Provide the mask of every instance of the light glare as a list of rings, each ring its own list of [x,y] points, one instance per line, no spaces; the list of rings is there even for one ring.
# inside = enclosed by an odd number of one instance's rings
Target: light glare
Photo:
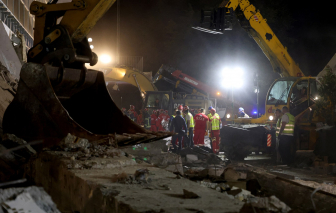
[[[92,38],[88,38],[88,42],[92,42]]]
[[[90,45],[90,48],[93,49],[94,47],[94,45]]]
[[[99,58],[102,63],[106,64],[111,62],[111,57],[109,55],[105,54],[104,54],[99,57],[101,58]]]

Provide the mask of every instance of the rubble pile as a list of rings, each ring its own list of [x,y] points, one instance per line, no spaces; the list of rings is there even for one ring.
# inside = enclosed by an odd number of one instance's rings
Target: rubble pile
[[[51,197],[46,193],[42,187],[30,186],[32,187],[20,188],[16,188],[0,189],[0,204],[2,208],[0,208],[0,213],[4,213],[3,208],[7,213],[16,212],[23,212],[46,213],[61,213],[57,208],[56,204],[52,201]]]

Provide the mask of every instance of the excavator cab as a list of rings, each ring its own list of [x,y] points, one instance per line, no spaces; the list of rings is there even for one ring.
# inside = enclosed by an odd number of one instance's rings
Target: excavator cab
[[[146,108],[150,110],[158,110],[162,109],[164,110],[168,110],[168,114],[170,115],[174,114],[173,111],[173,92],[171,91],[148,91],[146,94],[144,103],[143,108]]]
[[[315,77],[287,77],[276,80],[271,87],[268,93],[266,101],[266,117],[270,120],[270,116],[274,116],[275,109],[280,109],[284,106],[287,106],[289,109],[291,114],[295,116],[295,117],[300,115],[311,107],[311,113],[313,113],[313,106],[318,98],[318,90],[319,84]]]

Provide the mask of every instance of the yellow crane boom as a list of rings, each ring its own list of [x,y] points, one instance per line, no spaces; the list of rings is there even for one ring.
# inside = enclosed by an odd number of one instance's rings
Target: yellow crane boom
[[[225,0],[220,4],[219,8],[224,8],[225,12],[224,16],[229,17],[235,14],[240,22],[241,25],[255,41],[269,60],[275,72],[279,73],[281,77],[303,77],[304,75],[302,71],[289,54],[286,47],[284,47],[267,23],[267,21],[255,7],[247,0]],[[230,29],[232,28],[226,28],[226,30]]]

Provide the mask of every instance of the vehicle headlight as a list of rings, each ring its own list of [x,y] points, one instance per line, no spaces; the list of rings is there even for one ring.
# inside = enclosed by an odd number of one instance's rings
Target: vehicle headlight
[[[231,117],[230,114],[228,114],[225,116],[229,119]]]
[[[273,115],[269,116],[269,120],[271,120],[271,121],[275,118],[272,116]]]

